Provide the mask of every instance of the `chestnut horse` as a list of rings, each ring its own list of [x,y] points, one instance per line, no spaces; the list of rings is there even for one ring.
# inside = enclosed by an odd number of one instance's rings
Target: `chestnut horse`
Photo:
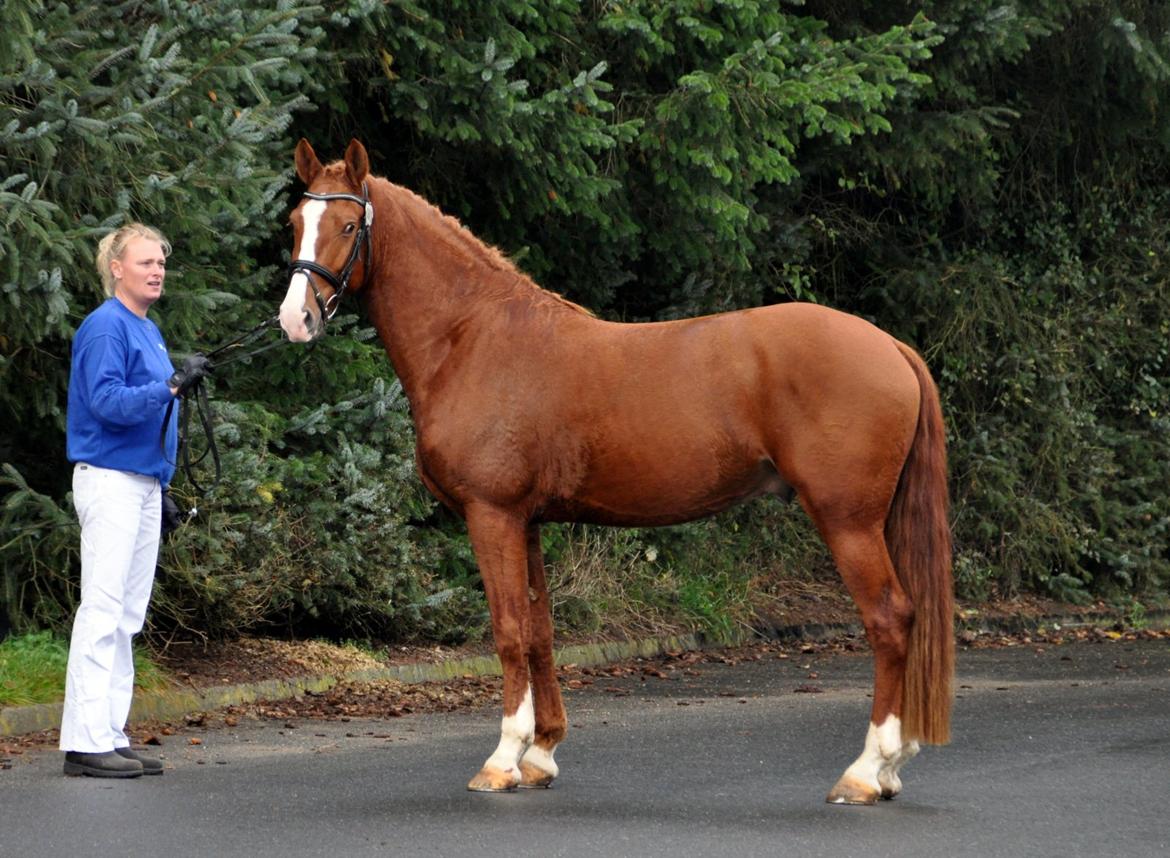
[[[343,160],[323,167],[307,140],[299,141],[295,169],[309,191],[291,216],[296,246],[288,291],[279,312],[288,339],[304,343],[321,334],[343,290],[360,291],[410,403],[417,434],[417,470],[428,490],[466,521],[490,608],[493,635],[505,678],[500,744],[467,787],[484,792],[548,786],[559,773],[553,754],[566,733],[566,714],[554,669],[552,621],[540,540],[540,523],[557,521],[645,527],[687,522],[763,494],[795,495],[817,526],[861,615],[876,660],[872,712],[863,750],[828,794],[829,802],[869,804],[900,792],[899,768],[924,744],[948,742],[953,664],[951,557],[943,422],[937,390],[923,361],[912,349],[861,319],[816,305],[793,303],[663,323],[626,324],[603,321],[530,280],[503,256],[417,194],[370,174],[365,147],[352,140]]]

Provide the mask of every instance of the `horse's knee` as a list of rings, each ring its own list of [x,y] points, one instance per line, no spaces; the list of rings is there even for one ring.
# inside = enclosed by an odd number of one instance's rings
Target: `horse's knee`
[[[521,636],[518,627],[513,629],[503,628],[495,634],[495,643],[497,654],[505,666],[528,662],[529,653],[528,648]]]
[[[543,667],[551,668],[554,662],[553,647],[553,639],[551,634],[546,634],[534,628],[528,646],[528,658],[534,668]]]

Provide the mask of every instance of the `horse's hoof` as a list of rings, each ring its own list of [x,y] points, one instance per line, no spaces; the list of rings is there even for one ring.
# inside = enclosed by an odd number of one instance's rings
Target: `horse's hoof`
[[[485,766],[472,778],[467,787],[468,791],[489,792],[506,792],[515,790],[520,779],[519,772],[514,768],[505,771],[493,767]]]
[[[884,800],[891,800],[901,792],[902,788],[902,784],[900,778],[896,775],[890,775],[884,776],[879,773],[879,782],[881,786],[880,798]]]
[[[537,789],[550,787],[556,775],[525,761],[521,761],[520,765],[521,779],[518,785],[520,789]]]
[[[874,805],[881,794],[881,790],[848,776],[843,776],[829,793],[826,799],[827,803],[857,805]]]

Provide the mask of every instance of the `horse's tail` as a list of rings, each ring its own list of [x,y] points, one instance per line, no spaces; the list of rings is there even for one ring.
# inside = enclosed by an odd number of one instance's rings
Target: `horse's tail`
[[[921,393],[917,427],[886,522],[885,539],[900,582],[916,610],[909,641],[903,692],[902,739],[942,745],[949,741],[954,661],[952,546],[948,515],[948,496],[944,424],[938,391],[922,358],[913,349],[899,342],[898,346],[917,377]]]

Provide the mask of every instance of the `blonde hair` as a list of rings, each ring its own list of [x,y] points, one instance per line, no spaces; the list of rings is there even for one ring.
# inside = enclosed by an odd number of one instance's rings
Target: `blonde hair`
[[[172,250],[170,243],[157,229],[136,222],[127,224],[108,234],[100,240],[95,258],[96,266],[102,280],[103,288],[107,297],[113,297],[115,293],[116,281],[111,268],[112,261],[120,259],[130,241],[135,238],[143,238],[158,242],[162,245],[164,256],[169,256]]]

